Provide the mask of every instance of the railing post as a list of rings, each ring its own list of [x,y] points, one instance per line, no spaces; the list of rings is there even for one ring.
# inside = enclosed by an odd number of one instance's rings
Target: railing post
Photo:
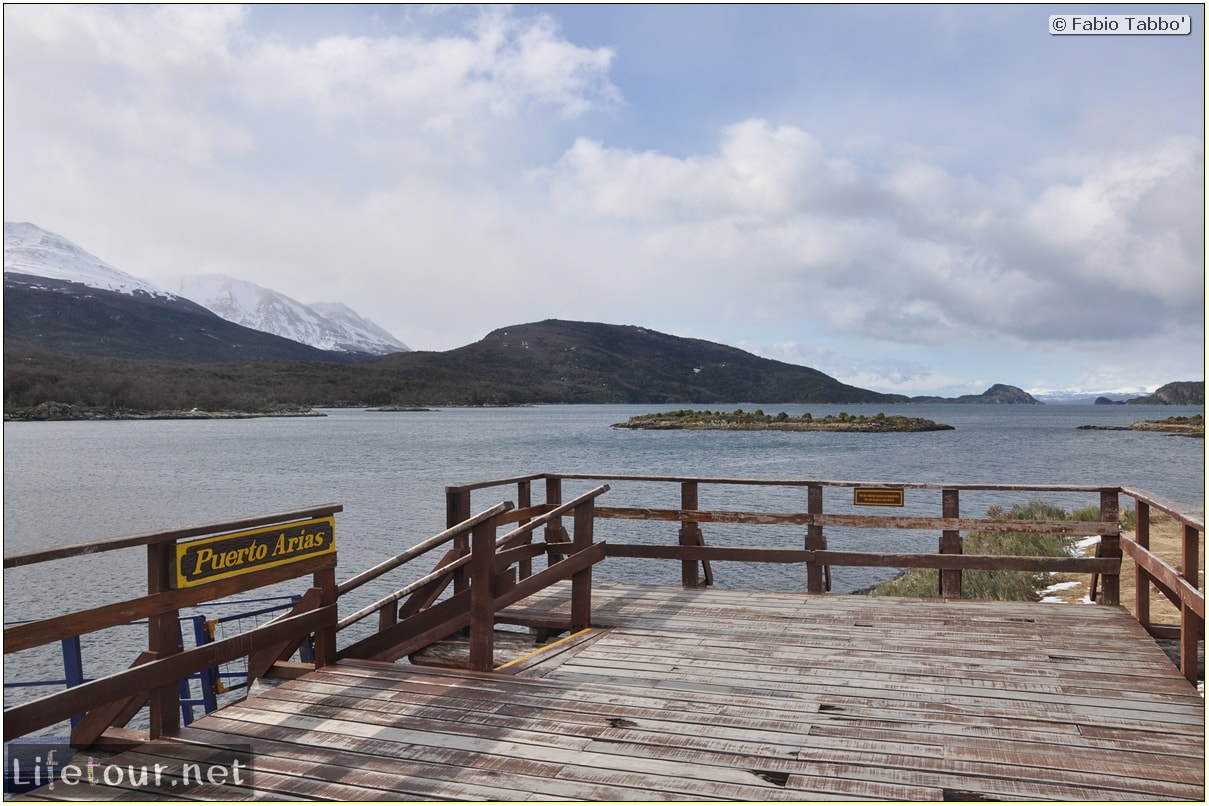
[[[560,516],[547,521],[544,531],[545,543],[570,542]],[[562,488],[561,479],[546,477],[546,506],[552,509],[562,505]],[[553,562],[557,560],[552,557],[550,561]]]
[[[1180,657],[1181,670],[1187,680],[1195,684],[1199,676],[1198,663],[1198,645],[1203,636],[1205,624],[1203,619],[1197,615],[1189,604],[1185,603],[1181,608]],[[1183,528],[1183,543],[1181,575],[1195,588],[1200,588],[1198,577],[1199,565],[1199,530],[1192,526],[1185,524]]]
[[[80,685],[85,682],[83,667],[80,636],[72,636],[61,640],[61,646],[66,688],[69,688]],[[80,721],[82,715],[72,716],[70,721],[73,728]]]
[[[698,523],[682,521],[678,536],[680,546],[703,546],[703,536]],[[681,482],[681,510],[699,510],[698,486],[697,482]],[[688,588],[694,588],[702,586],[698,571],[698,560],[682,560],[682,586]]]
[[[470,518],[470,492],[466,490],[446,490],[447,511],[446,528],[451,528]],[[470,549],[470,537],[464,533],[453,537],[452,548],[458,552],[460,556],[464,556]],[[464,566],[454,571],[454,592],[459,593],[466,589],[468,583],[466,570]]]
[[[807,589],[810,594],[824,594],[829,587],[829,569],[821,563],[807,562]],[[808,550],[827,550],[827,544],[821,524],[812,523],[808,525],[804,548]],[[811,483],[808,487],[808,513],[812,515],[821,515],[823,511],[823,486]]]
[[[1120,602],[1120,577],[1119,570],[1115,573],[1106,573],[1101,575],[1101,592],[1098,603],[1105,605],[1118,606]],[[1100,492],[1100,518],[1103,523],[1116,523],[1119,519],[1119,503],[1118,490]],[[1105,558],[1122,558],[1119,535],[1112,535],[1101,535],[1097,556]]]
[[[941,598],[962,598],[962,569],[940,569],[939,574],[938,593]],[[959,555],[963,553],[963,543],[960,531],[954,530],[942,530],[939,546],[940,554],[955,554]],[[960,518],[959,489],[943,489],[942,494],[942,518]]]
[[[398,623],[398,614],[399,606],[397,602],[392,601],[385,604],[379,609],[378,618],[378,631],[382,631]]]
[[[314,661],[316,668],[335,664],[337,652],[336,639],[337,630],[335,620],[330,624],[318,629],[314,634]],[[319,590],[319,607],[321,608],[336,604],[338,599],[337,586],[334,567],[315,572],[312,576],[313,586]]]
[[[1148,629],[1151,625],[1150,606],[1150,578],[1140,565],[1135,564],[1135,616],[1137,620],[1143,627]],[[1135,541],[1140,547],[1149,550],[1150,540],[1150,505],[1142,500],[1135,500],[1136,527],[1135,532]]]
[[[531,506],[531,482],[527,480],[518,481],[517,494],[517,508],[525,509]],[[526,557],[518,562],[518,580],[525,579],[532,575],[532,558]],[[532,531],[525,535],[524,545],[532,544]],[[523,518],[517,525],[522,526],[529,522],[530,518]]]
[[[179,681],[173,681],[152,691],[150,701],[149,735],[152,740],[177,732],[180,726]],[[179,613],[176,609],[148,617],[148,650],[153,653],[156,659],[161,659],[181,652]],[[148,543],[148,594],[152,595],[168,591],[171,587],[174,571],[173,565],[175,544],[171,542]]]
[[[591,622],[592,566],[588,565],[584,570],[572,575],[571,633],[588,628]],[[594,534],[594,499],[590,499],[575,507],[573,514],[573,545],[576,553],[592,546]]]
[[[469,662],[471,671],[490,671],[494,666],[494,623],[495,601],[494,582],[495,532],[495,518],[491,518],[473,527],[472,531],[471,566],[470,645]]]

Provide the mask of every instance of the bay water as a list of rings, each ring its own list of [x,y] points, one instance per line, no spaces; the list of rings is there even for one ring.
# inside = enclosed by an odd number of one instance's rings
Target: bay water
[[[4,550],[15,551],[331,503],[343,504],[336,528],[341,581],[445,528],[444,485],[544,472],[897,482],[1098,485],[1131,485],[1193,507],[1204,507],[1204,440],[1148,432],[1080,430],[1079,425],[1125,426],[1134,421],[1204,413],[1201,407],[1060,405],[1020,406],[939,404],[888,406],[761,406],[768,414],[903,414],[953,425],[953,431],[878,434],[753,431],[646,431],[610,428],[634,415],[661,410],[659,406],[580,405],[394,412],[326,410],[321,418],[4,423]],[[146,588],[145,552],[137,548],[4,572],[4,622],[42,618],[130,598]],[[805,512],[805,490],[702,486],[701,508]],[[802,567],[714,563],[718,586],[741,589],[805,590]],[[837,530],[827,534],[832,548],[877,551],[935,551],[937,535]],[[805,528],[704,526],[709,544],[801,548]],[[679,562],[610,560],[597,567],[598,579],[679,584]],[[679,507],[679,486],[618,483],[597,502],[603,506]],[[596,539],[674,544],[677,525],[598,520]],[[1044,497],[1071,508],[1098,504],[1097,495],[1033,496],[962,493],[962,516],[983,517],[988,506]],[[90,677],[124,668],[134,655],[108,638],[84,646]],[[347,613],[429,571],[436,558],[369,584],[340,609]],[[55,673],[58,651],[19,653],[6,659],[5,681]],[[896,569],[839,568],[833,571],[833,591],[850,592],[895,576]],[[940,516],[940,491],[907,491],[907,506],[893,514]],[[515,497],[515,486],[474,493],[472,512]],[[852,511],[849,490],[826,490],[826,512]],[[600,483],[566,482],[565,500]],[[751,404],[661,407],[754,410]],[[20,689],[6,692],[6,704],[24,698]],[[282,590],[297,593],[306,585],[300,580]]]

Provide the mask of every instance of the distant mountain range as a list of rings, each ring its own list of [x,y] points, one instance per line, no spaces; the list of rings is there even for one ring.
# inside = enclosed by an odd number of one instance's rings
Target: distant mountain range
[[[726,345],[672,336],[636,326],[550,320],[498,329],[473,344],[445,352],[412,351],[388,333],[340,304],[304,305],[274,291],[224,276],[190,277],[175,294],[128,275],[62,238],[28,223],[5,226],[4,302],[5,412],[49,403],[141,411],[176,408],[270,410],[280,406],[392,406],[511,405],[542,403],[763,403],[877,404],[949,402],[983,404],[1033,404],[1041,402],[1017,387],[997,383],[982,394],[955,398],[909,397],[853,387],[814,369],[763,358]]]

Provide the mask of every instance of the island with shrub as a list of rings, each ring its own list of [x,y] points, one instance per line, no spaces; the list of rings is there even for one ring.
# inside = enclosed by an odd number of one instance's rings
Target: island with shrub
[[[809,412],[795,417],[783,411],[775,415],[765,414],[761,408],[751,412],[738,409],[732,412],[681,410],[640,415],[630,418],[626,422],[612,424],[614,428],[657,430],[691,429],[696,430],[769,430],[802,431],[859,432],[913,432],[953,430],[953,426],[938,423],[927,419],[880,413],[873,415],[852,415],[842,412],[815,419]]]
[[[1148,431],[1160,432],[1177,435],[1204,438],[1204,420],[1203,415],[1193,415],[1191,416],[1175,416],[1160,420],[1136,421],[1127,426],[1081,425],[1078,430]]]

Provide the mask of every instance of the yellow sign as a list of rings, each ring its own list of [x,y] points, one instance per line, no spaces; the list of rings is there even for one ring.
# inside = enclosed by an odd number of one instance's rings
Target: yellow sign
[[[875,488],[854,488],[854,496],[853,501],[854,505],[873,506],[882,506],[903,507],[905,502],[905,491],[901,489]]]
[[[335,551],[334,518],[328,517],[207,538],[176,545],[176,587],[184,588],[234,576],[248,572],[282,565]]]

